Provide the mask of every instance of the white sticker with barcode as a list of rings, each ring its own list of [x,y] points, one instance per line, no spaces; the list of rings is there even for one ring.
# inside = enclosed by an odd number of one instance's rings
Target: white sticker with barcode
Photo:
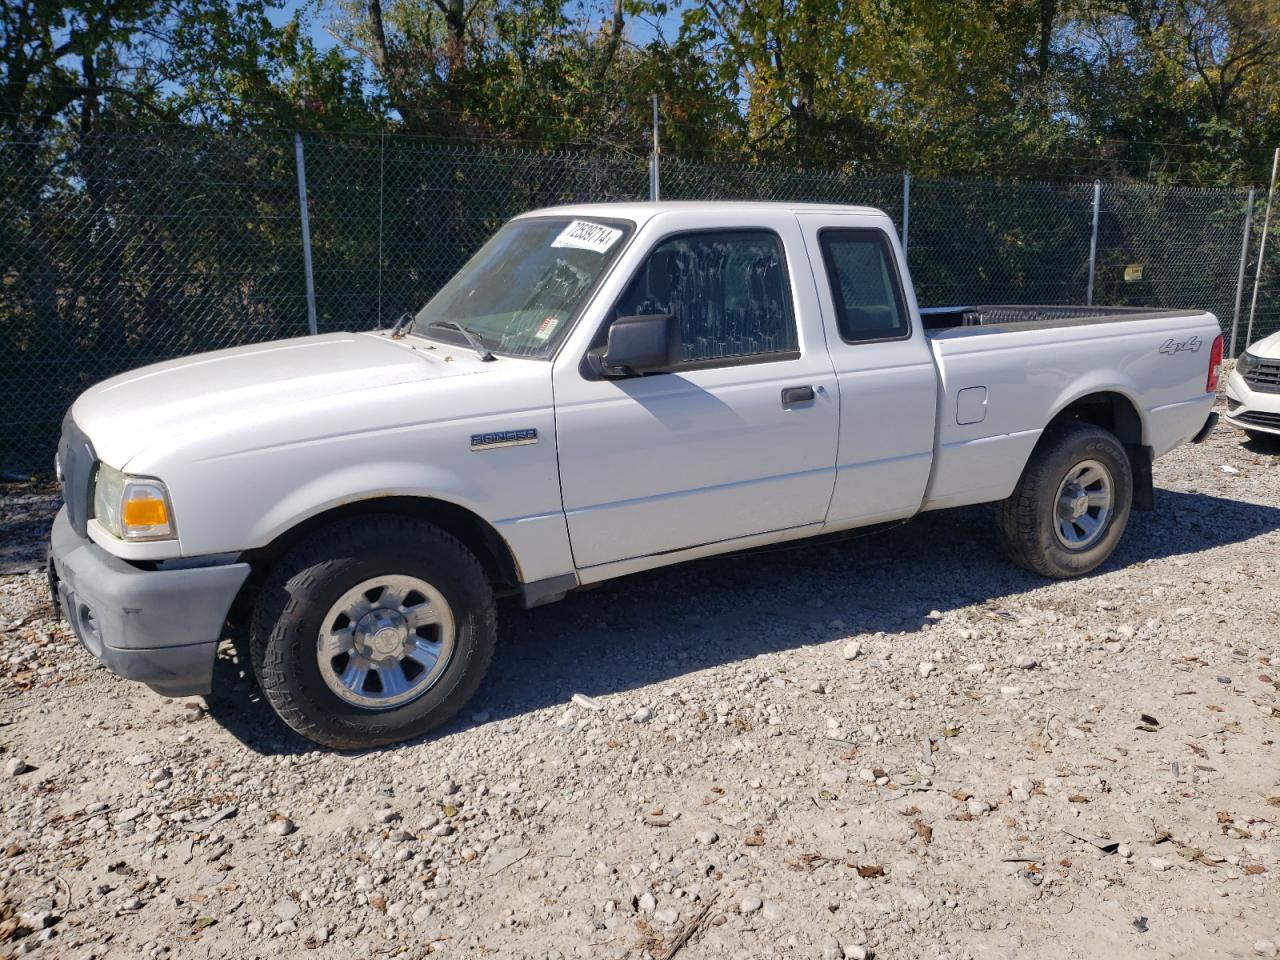
[[[622,230],[587,221],[575,220],[563,229],[551,244],[552,248],[568,248],[589,250],[599,253],[605,253],[622,235]]]

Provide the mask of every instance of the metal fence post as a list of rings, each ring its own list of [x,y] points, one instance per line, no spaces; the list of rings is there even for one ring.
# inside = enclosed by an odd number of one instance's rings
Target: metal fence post
[[[1100,206],[1101,184],[1100,180],[1095,180],[1092,207],[1092,224],[1087,288],[1086,297],[1086,305],[1092,306],[1096,271],[1096,264]]]
[[[909,171],[904,170],[903,177],[902,217],[901,238],[901,242],[904,254],[906,253],[908,243],[909,227],[910,191],[911,177]]]
[[[1246,347],[1252,340],[1252,333],[1260,283],[1263,267],[1270,218],[1276,185],[1277,173],[1277,168],[1280,164],[1280,147],[1276,147],[1274,154],[1263,227],[1260,243],[1255,280],[1252,296],[1246,339]]]
[[[318,332],[312,260],[303,142],[300,133],[295,133],[295,152],[303,249],[309,332],[314,335]]]
[[[380,155],[379,160],[379,203],[378,226],[378,282],[377,286],[378,314],[378,329],[382,328],[383,304],[383,272],[384,268],[383,249],[385,159],[385,131],[379,134]]]
[[[660,197],[660,182],[659,159],[660,155],[659,136],[659,94],[651,94],[652,116],[652,149],[649,168],[649,188],[651,201],[658,201]]]
[[[312,334],[316,334],[316,289],[315,276],[311,274],[311,218],[307,211],[307,164],[302,155],[302,133],[293,133],[293,155],[297,158],[298,172],[298,214],[302,219],[302,268],[307,277],[307,328]]]
[[[1246,269],[1252,214],[1256,192],[1256,188],[1251,187],[1248,194],[1241,246],[1240,258],[1234,305],[1229,354],[1230,359],[1236,359],[1237,343],[1237,337]]]

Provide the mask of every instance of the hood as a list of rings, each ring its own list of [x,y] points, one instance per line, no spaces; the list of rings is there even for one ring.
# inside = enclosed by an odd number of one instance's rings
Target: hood
[[[418,381],[462,375],[476,371],[468,352],[449,349],[430,350],[380,335],[359,333],[323,335],[233,348],[146,366],[102,382],[82,394],[71,409],[73,418],[92,443],[100,459],[119,469],[146,447],[176,435],[198,431],[228,418],[312,402],[321,398]]]
[[[1248,352],[1260,358],[1270,360],[1280,360],[1280,330],[1256,342],[1248,347]]]

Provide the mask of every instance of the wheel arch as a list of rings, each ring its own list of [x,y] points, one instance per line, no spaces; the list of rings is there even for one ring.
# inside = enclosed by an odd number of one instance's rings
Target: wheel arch
[[[1116,388],[1107,388],[1086,392],[1064,403],[1052,416],[1042,436],[1049,435],[1054,427],[1075,422],[1088,423],[1106,430],[1117,438],[1127,453],[1133,477],[1133,508],[1147,511],[1154,507],[1154,490],[1152,474],[1153,451],[1146,443],[1146,423],[1139,405],[1128,393]]]
[[[1062,403],[1047,423],[1047,429],[1063,423],[1075,421],[1090,423],[1108,430],[1127,446],[1131,444],[1142,446],[1145,436],[1145,422],[1139,406],[1133,398],[1125,392],[1113,388],[1089,391]]]
[[[434,497],[410,495],[387,495],[350,501],[330,507],[301,520],[261,547],[246,551],[242,558],[250,563],[252,571],[233,603],[231,613],[232,621],[247,620],[267,572],[278,559],[313,532],[338,521],[361,516],[394,516],[422,520],[435,524],[463,544],[479,561],[498,596],[516,592],[522,582],[520,566],[506,540],[490,523],[471,510],[450,501]]]

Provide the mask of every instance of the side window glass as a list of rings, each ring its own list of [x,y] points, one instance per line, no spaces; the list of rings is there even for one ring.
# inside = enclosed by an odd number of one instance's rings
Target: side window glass
[[[909,329],[889,246],[882,234],[875,230],[823,230],[820,235],[820,244],[835,306],[840,334],[847,343],[900,338],[908,335]]]
[[[659,243],[617,304],[614,317],[670,313],[680,321],[686,361],[699,361],[748,357],[798,351],[796,328],[780,239],[764,230],[688,234]]]

